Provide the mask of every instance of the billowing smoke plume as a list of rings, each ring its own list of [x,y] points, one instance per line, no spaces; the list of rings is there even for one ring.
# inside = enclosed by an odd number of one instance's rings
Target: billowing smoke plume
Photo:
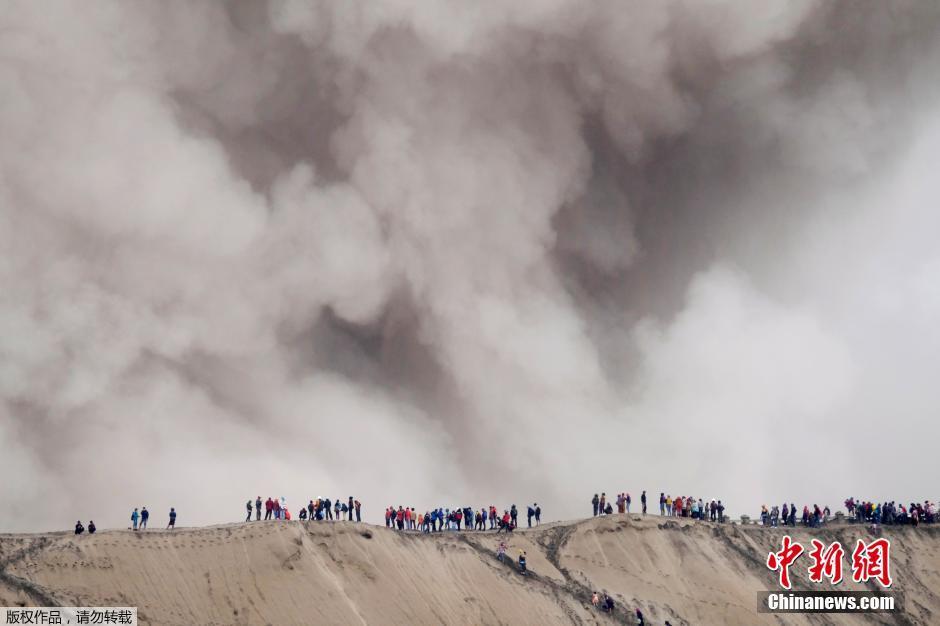
[[[550,518],[583,515],[594,491],[664,492],[725,499],[731,513],[754,512],[763,501],[838,504],[846,496],[897,499],[934,497],[940,341],[940,213],[935,206],[940,127],[936,70],[940,65],[940,5],[933,2],[691,1],[353,2],[325,0],[263,3],[8,3],[0,17],[0,430],[4,530],[59,528],[90,516],[101,526],[123,526],[132,507],[179,508],[182,525],[238,520],[248,498],[286,495],[292,508],[309,498],[358,496],[373,521],[385,505],[444,506],[540,502]]]

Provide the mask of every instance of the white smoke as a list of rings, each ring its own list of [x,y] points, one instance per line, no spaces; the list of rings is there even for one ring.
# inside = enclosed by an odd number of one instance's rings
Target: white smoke
[[[441,506],[539,501],[550,517],[580,516],[594,491],[670,492],[725,499],[732,513],[752,511],[765,499],[835,504],[848,495],[900,499],[928,497],[938,333],[935,168],[940,147],[932,72],[940,58],[939,9],[926,3],[706,2],[529,2],[347,3],[325,1],[190,5],[136,3],[9,3],[0,20],[0,466],[8,480],[0,529],[54,529],[91,516],[100,527],[122,525],[133,506],[180,509],[182,525],[237,520],[247,498],[285,495],[294,509],[302,499],[356,495],[373,521],[385,505]]]

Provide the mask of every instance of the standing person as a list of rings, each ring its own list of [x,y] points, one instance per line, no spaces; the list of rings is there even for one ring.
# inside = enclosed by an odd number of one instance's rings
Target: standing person
[[[599,603],[599,598],[598,594],[595,590],[592,595],[592,600],[591,598],[592,605],[596,608],[598,607]]]
[[[269,520],[272,518],[274,506],[274,503],[271,497],[268,497],[265,503],[265,515],[264,519]]]
[[[332,504],[330,499],[326,498],[324,502],[325,512],[325,516],[326,520],[331,521],[333,520],[333,516],[331,504]]]
[[[642,514],[645,515],[647,514],[647,501],[646,492],[647,491],[643,490],[641,496]]]
[[[504,541],[500,541],[497,551],[497,558],[501,563],[504,559],[505,554],[507,547]]]
[[[356,522],[358,523],[361,522],[361,503],[357,498],[354,502]]]
[[[314,520],[314,516],[315,506],[313,500],[310,500],[307,506],[308,516],[307,516],[310,521]]]
[[[519,560],[519,567],[521,575],[526,575],[527,571],[526,552],[524,551],[520,551]]]
[[[637,626],[645,626],[645,622],[643,614],[640,608],[636,608],[635,611],[636,618],[636,622]]]
[[[338,497],[334,502],[334,521],[342,521],[341,514],[342,505]]]
[[[665,515],[666,503],[666,498],[663,492],[661,492],[659,500],[660,513],[661,517]]]
[[[274,520],[280,520],[281,518],[282,508],[281,499],[279,498],[274,498]]]
[[[138,523],[139,515],[136,507],[131,514],[132,528],[135,533],[138,529]]]
[[[348,502],[348,521],[353,521],[355,502],[353,497],[349,495]]]
[[[512,504],[510,511],[510,515],[512,522],[513,529],[518,527],[517,520],[518,515],[518,511],[515,504]]]
[[[593,512],[593,516],[597,516],[598,515],[599,505],[599,498],[598,494],[595,493],[593,499],[592,497]]]
[[[527,510],[527,522],[528,528],[532,528],[532,520],[535,515],[535,509],[530,505]]]
[[[600,499],[600,503],[599,501],[601,513],[606,513],[606,493],[602,492]]]
[[[146,507],[142,507],[141,516],[140,526],[140,530],[146,529],[149,518],[149,512]]]
[[[96,532],[96,528],[95,524],[92,519],[89,523],[88,528],[88,532],[89,534],[93,534]]]
[[[391,508],[387,506],[385,513],[385,524],[388,529],[391,525]]]
[[[247,509],[247,516],[245,522],[250,522],[251,520],[253,509],[251,500],[249,500],[246,505]]]
[[[256,514],[256,521],[260,521],[261,519],[261,515],[262,501],[260,497],[261,496],[258,496],[255,502]]]
[[[626,512],[628,515],[630,514],[631,498],[630,494],[628,493],[627,492],[625,499],[626,508]],[[645,502],[644,504],[644,514],[645,512]]]
[[[169,515],[169,521],[167,529],[175,529],[175,525],[177,514],[175,508],[171,507]]]
[[[540,525],[541,511],[540,507],[536,502],[535,507],[535,514],[536,526]]]

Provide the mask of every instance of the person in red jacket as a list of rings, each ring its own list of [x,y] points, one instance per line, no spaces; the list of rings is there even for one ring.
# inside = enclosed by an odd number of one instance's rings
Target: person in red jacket
[[[265,520],[268,520],[272,518],[273,508],[274,510],[274,504],[273,500],[269,497],[265,503]]]
[[[396,520],[397,524],[398,530],[403,530],[404,526],[404,509],[400,506],[397,512]]]
[[[511,517],[508,510],[505,511],[501,521],[500,528],[497,533],[503,530],[508,533],[512,531],[512,526]]]
[[[387,507],[385,511],[385,519],[386,527],[390,527],[391,525],[391,521],[392,511],[391,507]]]

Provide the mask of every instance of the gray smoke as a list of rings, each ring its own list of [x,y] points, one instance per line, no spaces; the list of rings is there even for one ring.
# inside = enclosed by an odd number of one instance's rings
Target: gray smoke
[[[286,495],[291,509],[310,498],[358,496],[373,521],[386,505],[542,504],[550,518],[582,515],[594,491],[720,496],[735,515],[781,500],[836,506],[845,497],[904,499],[931,497],[937,430],[940,285],[936,175],[940,145],[936,68],[940,67],[940,5],[933,2],[615,2],[310,1],[260,3],[7,3],[0,22],[0,468],[5,475],[0,530],[48,530],[92,517],[100,527],[124,525],[132,507],[178,508],[182,525],[238,520],[248,498]]]

